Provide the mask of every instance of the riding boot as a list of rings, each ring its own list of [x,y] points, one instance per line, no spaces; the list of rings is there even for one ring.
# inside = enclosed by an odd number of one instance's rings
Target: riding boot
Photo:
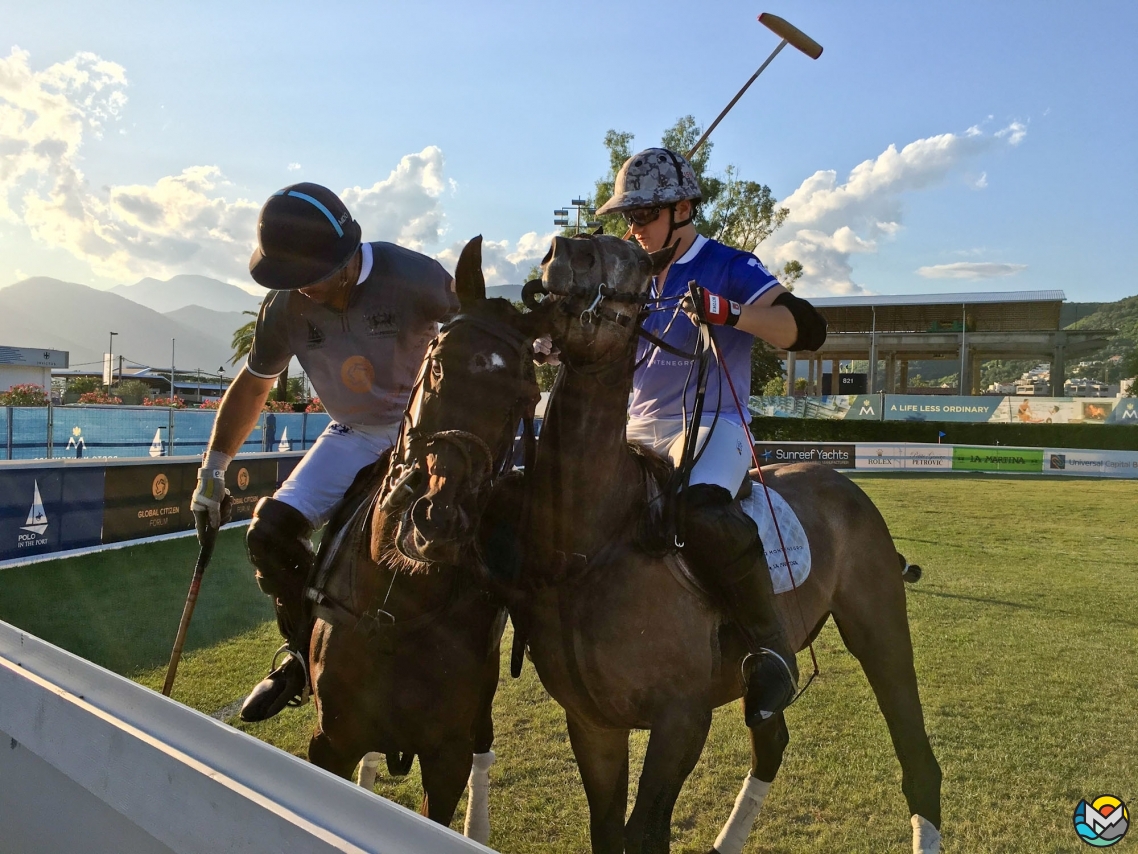
[[[240,715],[243,720],[251,722],[270,718],[289,705],[300,705],[307,700],[308,679],[307,664],[312,623],[304,593],[313,567],[313,557],[310,539],[312,527],[300,511],[272,498],[264,498],[258,504],[246,540],[249,557],[255,568],[258,587],[273,598],[278,627],[286,643],[274,655],[270,674],[254,688],[242,705]],[[275,666],[282,654],[287,654],[283,664]]]
[[[744,710],[747,727],[755,726],[786,708],[796,694],[798,674],[795,656],[786,639],[775,609],[773,586],[755,523],[734,500],[726,489],[712,484],[694,484],[687,489],[683,553],[699,580],[709,589],[717,604],[740,629],[750,652],[743,660]]]

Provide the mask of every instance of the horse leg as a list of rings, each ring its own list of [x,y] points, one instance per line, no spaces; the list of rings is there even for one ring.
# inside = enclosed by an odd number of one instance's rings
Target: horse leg
[[[343,778],[350,779],[360,759],[362,753],[348,753],[337,747],[325,732],[318,731],[311,736],[308,752],[308,758],[311,763]]]
[[[666,854],[670,849],[671,822],[674,805],[683,785],[700,757],[713,717],[709,708],[686,705],[675,702],[665,709],[662,715],[653,721],[635,804],[625,830],[626,851],[636,854]]]
[[[621,854],[625,851],[624,822],[628,796],[628,729],[595,729],[567,713],[567,729],[589,805],[591,845],[594,854]]]
[[[424,796],[420,812],[435,822],[449,826],[471,771],[473,754],[470,741],[463,739],[445,744],[430,754],[420,754],[419,758]]]
[[[869,584],[859,590],[863,605],[848,603],[833,610],[834,620],[848,649],[859,661],[873,690],[888,727],[903,774],[902,787],[912,818],[916,853],[935,854],[939,849],[941,817],[941,771],[932,751],[925,728],[914,665],[903,590],[897,581],[889,590],[876,590]],[[890,559],[888,572],[895,573],[895,558]]]
[[[780,767],[789,736],[783,713],[779,713],[749,730],[752,750],[751,768],[736,799],[732,813],[717,838],[713,850],[714,854],[740,854]]]
[[[468,783],[468,799],[463,834],[485,845],[489,837],[489,807],[488,796],[489,783],[488,770],[497,758],[491,749],[494,737],[492,706],[498,683],[498,665],[500,653],[497,647],[486,667],[486,675],[473,729],[475,753]]]

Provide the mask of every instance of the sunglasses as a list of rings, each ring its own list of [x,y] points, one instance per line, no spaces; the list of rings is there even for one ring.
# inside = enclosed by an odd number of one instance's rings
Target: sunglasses
[[[626,211],[622,214],[627,224],[631,226],[638,226],[643,227],[656,220],[663,209],[662,205],[653,207],[637,209]]]

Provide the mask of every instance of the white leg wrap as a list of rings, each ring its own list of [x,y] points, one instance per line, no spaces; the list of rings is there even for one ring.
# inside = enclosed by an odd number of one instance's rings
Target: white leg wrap
[[[489,801],[488,797],[489,781],[488,771],[496,760],[494,751],[474,755],[472,767],[468,783],[468,802],[463,834],[485,846],[488,842],[490,828],[489,821]]]
[[[715,841],[714,848],[718,854],[740,854],[750,834],[753,824],[759,813],[772,784],[758,779],[749,773],[736,799],[732,813]]]
[[[940,854],[941,834],[930,822],[918,815],[914,815],[910,818],[913,829],[913,854]]]
[[[369,790],[373,790],[377,775],[378,766],[384,755],[376,752],[368,752],[362,759],[358,767],[358,785]]]

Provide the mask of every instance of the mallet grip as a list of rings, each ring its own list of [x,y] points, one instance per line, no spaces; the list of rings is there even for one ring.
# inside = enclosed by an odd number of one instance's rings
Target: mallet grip
[[[764,12],[758,16],[758,21],[780,37],[784,39],[791,45],[813,59],[819,58],[823,51],[822,46],[783,18]]]

